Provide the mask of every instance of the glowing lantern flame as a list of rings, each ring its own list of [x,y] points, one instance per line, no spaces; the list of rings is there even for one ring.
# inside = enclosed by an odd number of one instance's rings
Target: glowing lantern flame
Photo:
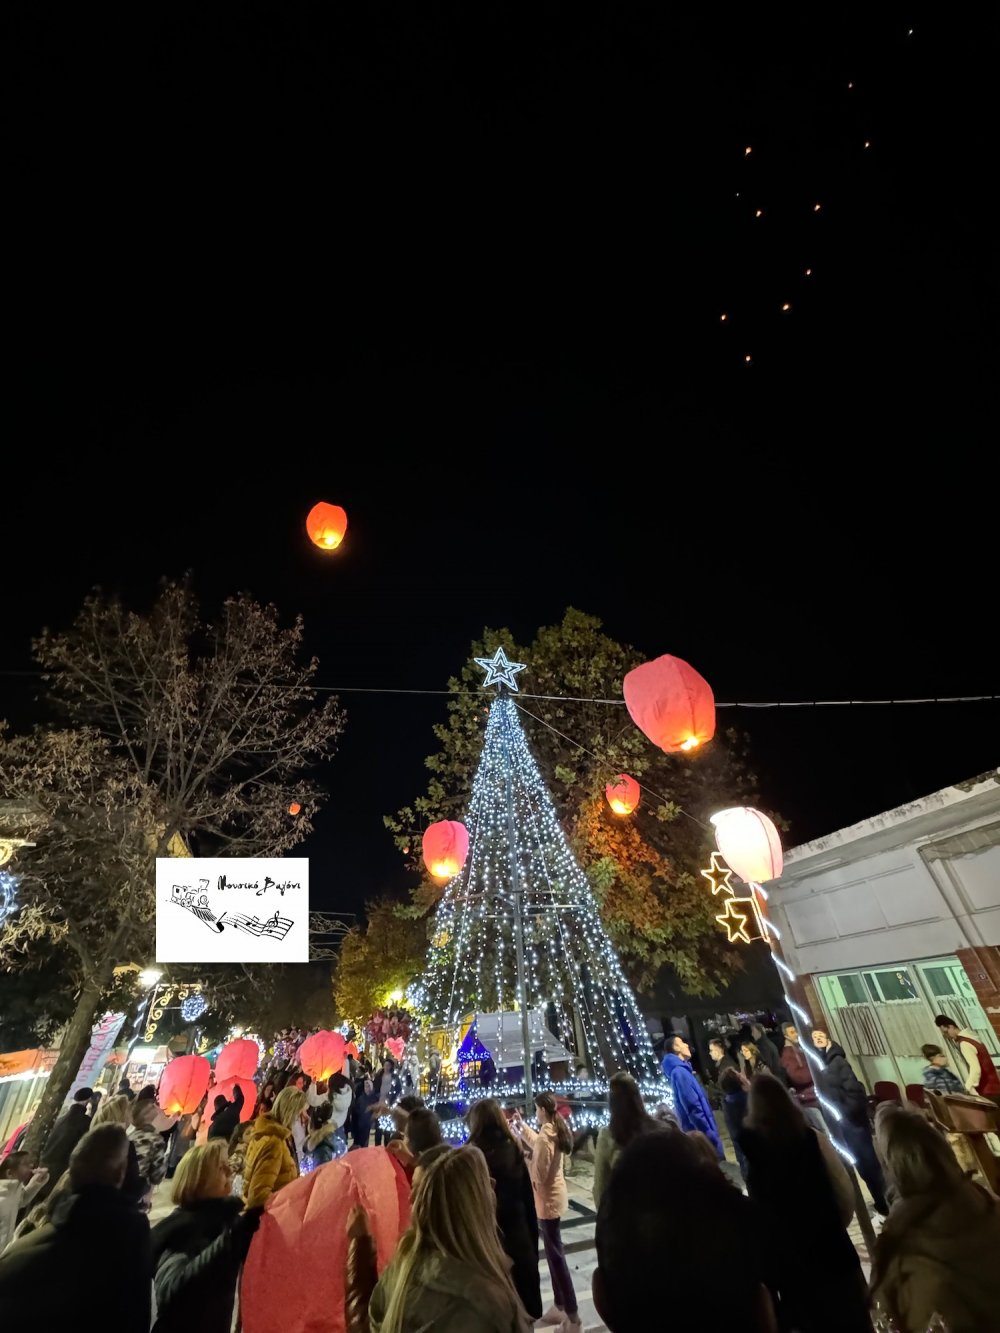
[[[297,802],[292,802],[288,808],[289,815],[294,817],[299,815],[301,811],[301,804]]]
[[[623,689],[626,706],[633,721],[653,743],[668,753],[689,752],[714,736],[716,722],[713,690],[700,674],[686,662],[671,655],[664,655],[631,670],[624,678]]]
[[[161,1110],[168,1115],[191,1114],[196,1110],[208,1088],[211,1071],[209,1060],[197,1055],[180,1056],[169,1062],[162,1074],[159,1085],[158,1098]]]
[[[715,826],[716,840],[719,851],[731,869],[747,883],[762,884],[781,875],[783,867],[783,853],[779,834],[772,820],[763,813],[748,807],[736,807],[719,812],[711,816],[711,822]]]
[[[342,507],[319,501],[310,511],[306,520],[306,529],[311,541],[322,550],[331,551],[340,546],[346,532],[348,523],[346,511]]]
[[[424,862],[433,877],[441,879],[451,879],[463,868],[468,852],[468,832],[464,824],[459,821],[440,821],[429,826],[422,838],[422,854]]]
[[[638,783],[628,775],[621,774],[605,786],[606,798],[613,812],[619,815],[628,815],[637,807],[640,801],[640,788]]]

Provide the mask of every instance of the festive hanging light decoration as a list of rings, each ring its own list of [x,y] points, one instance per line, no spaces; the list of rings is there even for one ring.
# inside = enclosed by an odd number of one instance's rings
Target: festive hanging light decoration
[[[290,816],[295,817],[299,815],[302,808],[300,802],[292,801],[287,809]]]
[[[198,1055],[179,1056],[168,1063],[161,1076],[158,1092],[159,1105],[166,1115],[190,1114],[195,1111],[208,1090],[211,1068],[208,1059]]]
[[[621,774],[606,785],[605,792],[607,800],[613,812],[619,815],[628,815],[640,804],[640,787],[637,781],[626,774]]]
[[[664,655],[631,670],[624,678],[623,689],[626,706],[633,721],[652,742],[668,753],[692,750],[712,738],[716,725],[714,695],[710,686],[698,672],[682,659],[669,655]]]
[[[218,1082],[236,1078],[247,1080],[252,1079],[258,1068],[260,1056],[259,1048],[256,1040],[244,1037],[229,1042],[220,1052],[215,1064],[215,1075]]]
[[[745,882],[752,884],[762,884],[781,875],[783,867],[783,855],[779,834],[772,820],[763,813],[748,807],[735,807],[711,815],[718,848],[726,862]]]
[[[323,1030],[308,1036],[298,1049],[298,1060],[304,1072],[317,1081],[326,1081],[343,1068],[346,1046],[345,1040],[340,1033]]]
[[[386,1040],[385,1045],[387,1049],[397,1062],[402,1059],[403,1054],[405,1047],[405,1040],[400,1037],[391,1037]]]
[[[306,520],[306,529],[310,539],[316,546],[325,551],[333,551],[341,545],[347,529],[348,523],[346,511],[340,506],[319,501],[310,511]]]
[[[257,1099],[257,1086],[251,1079],[242,1077],[228,1077],[220,1082],[218,1080],[212,1090],[212,1096],[225,1096],[228,1101],[232,1101],[235,1088],[239,1086],[243,1094],[243,1103],[239,1116],[240,1123],[245,1123],[253,1117]]]
[[[193,1023],[208,1009],[208,1003],[199,991],[183,999],[180,1006],[182,1018],[186,1023]]]
[[[422,836],[422,857],[427,868],[435,878],[450,879],[459,873],[465,863],[469,845],[469,835],[465,825],[459,821],[439,821],[429,826]]]
[[[731,880],[733,873],[732,869],[727,866],[718,852],[712,852],[710,866],[700,871],[701,875],[708,880],[712,888],[713,897],[720,892],[732,895],[734,891],[731,884]]]
[[[0,870],[0,927],[17,909],[16,893],[17,881],[13,875],[4,870]]]

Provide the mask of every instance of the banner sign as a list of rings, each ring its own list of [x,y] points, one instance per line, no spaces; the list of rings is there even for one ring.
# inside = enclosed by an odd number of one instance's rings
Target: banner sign
[[[92,1028],[91,1043],[67,1096],[71,1098],[77,1090],[87,1087],[92,1088],[104,1067],[116,1041],[125,1019],[125,1013],[107,1013]]]
[[[308,858],[156,858],[156,962],[161,963],[307,962],[309,957]]]

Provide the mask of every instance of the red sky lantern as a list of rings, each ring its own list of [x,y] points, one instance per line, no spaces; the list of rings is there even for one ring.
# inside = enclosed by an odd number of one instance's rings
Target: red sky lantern
[[[355,1059],[359,1059],[360,1053],[358,1047],[354,1041],[349,1041],[345,1047],[345,1056],[349,1055]]]
[[[244,1080],[252,1079],[257,1070],[260,1059],[260,1050],[256,1041],[244,1038],[240,1038],[230,1042],[220,1052],[215,1064],[215,1075],[217,1082],[238,1078]]]
[[[704,678],[685,661],[670,655],[664,655],[630,671],[624,678],[623,691],[627,709],[634,722],[653,743],[668,753],[691,751],[714,736],[716,723],[713,691]]]
[[[628,815],[640,804],[640,788],[638,782],[627,774],[620,774],[605,786],[606,797],[611,808],[617,815]]]
[[[301,804],[293,801],[288,808],[288,812],[290,816],[294,817],[299,815],[301,811]]]
[[[339,547],[347,530],[348,522],[346,511],[340,506],[319,501],[310,511],[306,520],[306,527],[310,540],[323,551],[333,551]]]
[[[214,1096],[223,1095],[229,1101],[233,1100],[235,1088],[239,1086],[243,1094],[243,1104],[240,1111],[239,1118],[240,1123],[244,1123],[250,1120],[253,1116],[256,1105],[258,1090],[253,1080],[240,1077],[232,1077],[216,1083],[211,1090],[210,1102],[214,1101]]]
[[[307,1037],[298,1050],[298,1059],[303,1071],[317,1081],[326,1081],[334,1074],[340,1072],[344,1063],[346,1042],[340,1033],[323,1030]]]
[[[783,853],[779,834],[772,820],[763,813],[748,807],[737,807],[721,811],[711,816],[719,852],[733,871],[747,883],[762,884],[781,875],[783,867]]]
[[[441,821],[431,825],[424,833],[422,841],[422,854],[425,865],[433,876],[440,879],[451,879],[461,871],[467,857],[469,838],[465,825],[459,821]]]
[[[211,1067],[207,1059],[197,1055],[188,1055],[176,1058],[168,1063],[161,1076],[158,1092],[159,1104],[163,1112],[169,1115],[180,1115],[194,1113],[208,1089]]]

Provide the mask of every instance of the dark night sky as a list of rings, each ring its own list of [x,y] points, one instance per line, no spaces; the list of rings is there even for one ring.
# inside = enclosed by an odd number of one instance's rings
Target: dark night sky
[[[485,624],[507,624],[523,638],[571,604],[601,616],[611,634],[692,660],[723,698],[877,697],[995,692],[996,222],[985,201],[992,182],[996,32],[985,17],[891,7],[877,13],[752,6],[735,16],[685,5],[361,6],[352,14],[276,6],[176,7],[101,27],[23,6],[4,60],[17,156],[8,186],[9,282],[0,500],[5,545],[3,671],[24,670],[32,632],[65,621],[94,582],[144,602],[160,576],[190,569],[207,604],[241,587],[304,616],[325,682],[340,685],[442,688]],[[998,704],[744,714],[768,802],[787,815],[797,842],[996,765]],[[417,793],[443,699],[345,695],[350,727],[328,778],[332,800],[309,847],[321,902],[347,910],[403,880],[381,816]],[[352,522],[345,550],[325,561],[303,539],[303,513],[319,497],[345,504]],[[30,680],[0,676],[0,715],[30,721]]]

